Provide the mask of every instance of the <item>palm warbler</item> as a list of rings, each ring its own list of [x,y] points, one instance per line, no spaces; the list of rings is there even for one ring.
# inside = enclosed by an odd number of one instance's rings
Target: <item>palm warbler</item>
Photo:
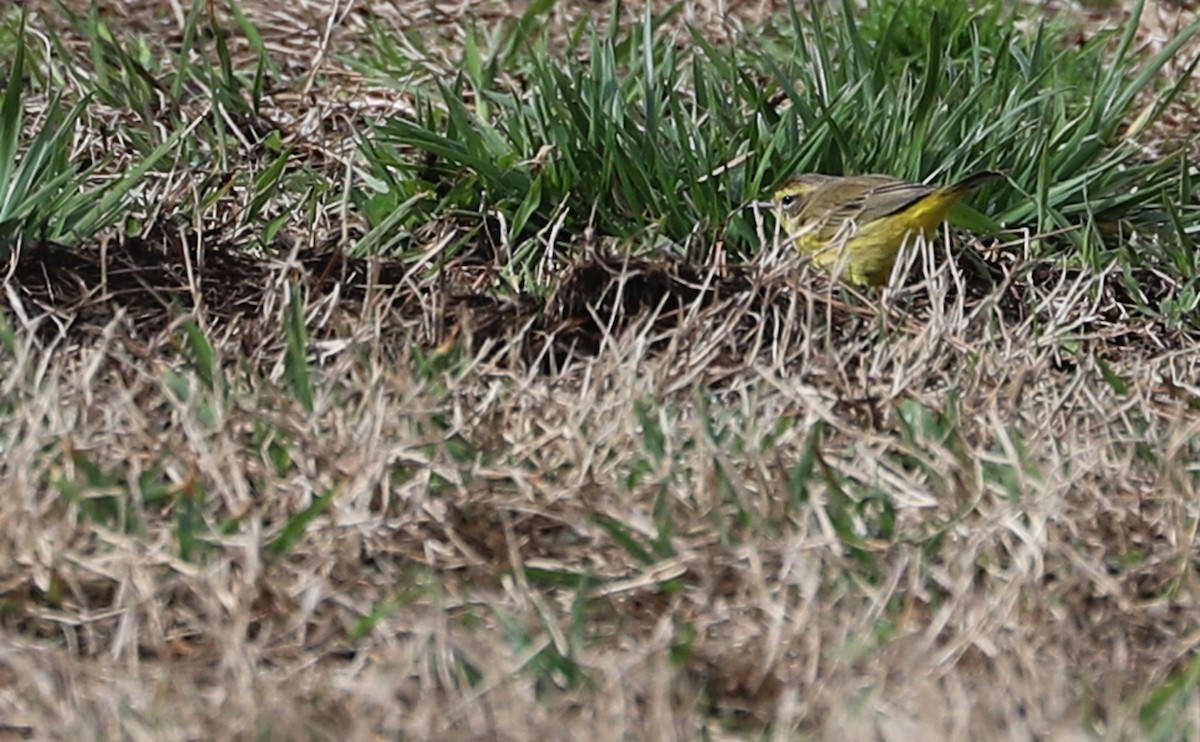
[[[804,174],[793,178],[773,195],[781,224],[802,253],[810,255],[817,266],[840,275],[852,283],[881,285],[887,282],[900,249],[907,239],[918,234],[928,239],[934,235],[954,204],[983,182],[1005,176],[994,171],[980,171],[948,186],[933,186],[910,182],[882,175],[840,177],[817,174]]]

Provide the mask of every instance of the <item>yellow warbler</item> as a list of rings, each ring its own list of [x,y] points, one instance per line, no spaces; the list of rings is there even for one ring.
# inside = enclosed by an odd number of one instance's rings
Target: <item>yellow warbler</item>
[[[773,195],[782,226],[801,252],[812,257],[814,263],[825,270],[837,273],[852,283],[881,285],[887,282],[901,246],[917,234],[928,239],[934,235],[953,205],[981,183],[1005,176],[994,171],[980,171],[948,186],[934,186],[904,181],[890,176],[870,175],[841,177],[817,174],[805,174],[794,177]]]

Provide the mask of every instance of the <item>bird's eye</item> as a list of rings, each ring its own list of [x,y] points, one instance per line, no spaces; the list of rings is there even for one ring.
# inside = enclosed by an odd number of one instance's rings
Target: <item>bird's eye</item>
[[[781,203],[785,206],[789,206],[796,201],[796,197],[793,193],[785,196],[781,199]]]

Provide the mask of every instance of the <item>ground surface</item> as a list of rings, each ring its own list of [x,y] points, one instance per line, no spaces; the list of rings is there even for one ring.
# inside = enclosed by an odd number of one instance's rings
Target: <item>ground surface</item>
[[[153,218],[192,197],[187,179],[147,177],[143,222],[165,225],[137,239],[120,233],[78,248],[27,244],[4,280],[0,388],[7,417],[0,443],[0,732],[13,738],[528,739],[1061,739],[1195,736],[1200,728],[1200,606],[1197,535],[1200,518],[1200,337],[1139,309],[1125,276],[1088,273],[1049,260],[984,289],[950,275],[857,302],[791,263],[705,264],[594,253],[570,262],[541,295],[494,290],[503,281],[489,265],[464,260],[427,279],[405,261],[346,257],[362,221],[338,208],[298,216],[281,230],[283,250],[266,257],[223,217],[240,206],[234,193],[185,226]],[[469,23],[513,12],[508,3],[337,3],[244,3],[289,79],[277,82],[264,117],[301,143],[308,165],[340,184],[366,121],[412,105],[404,91],[373,88],[338,55],[368,42],[370,24],[413,29],[452,49]],[[677,17],[722,44],[784,9],[783,3],[686,2]],[[172,2],[99,3],[110,22],[168,48],[180,44],[185,9]],[[80,157],[121,150],[124,111],[97,103],[97,136],[80,138]],[[1188,11],[1163,3],[1146,13],[1140,37],[1152,50],[1186,20]],[[1184,99],[1146,147],[1195,148]],[[1085,12],[1067,5],[1046,11],[1077,14],[1081,34],[1124,20],[1119,10]],[[563,2],[554,12],[566,30],[579,15],[607,16],[608,4]],[[46,4],[32,2],[31,28],[72,31]],[[1135,275],[1146,294],[1172,290],[1168,275]],[[641,16],[639,3],[624,4],[630,24]]]

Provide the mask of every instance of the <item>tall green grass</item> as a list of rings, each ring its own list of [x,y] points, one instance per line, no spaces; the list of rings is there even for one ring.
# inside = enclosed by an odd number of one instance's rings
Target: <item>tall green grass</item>
[[[251,230],[268,246],[280,230],[285,216],[269,202],[296,202],[324,194],[328,180],[290,165],[292,151],[261,113],[267,81],[280,75],[259,33],[235,2],[227,6],[234,25],[222,23],[206,0],[193,0],[186,16],[183,38],[171,54],[163,55],[157,40],[113,28],[94,5],[84,13],[61,4],[57,7],[74,40],[84,40],[84,50],[52,28],[39,32],[43,44],[28,45],[23,15],[0,18],[0,47],[13,49],[0,113],[0,256],[18,239],[48,239],[72,244],[82,242],[114,224],[133,234],[148,228],[133,216],[157,196],[146,196],[150,180],[169,171],[187,171],[194,181],[184,201],[162,205],[161,217],[185,226],[214,221]],[[81,140],[87,135],[110,128],[112,113],[119,111],[121,123],[105,156],[83,165],[80,160],[104,150]],[[252,193],[248,203],[218,213],[214,206],[236,190]],[[248,43],[249,63],[232,55],[230,43],[235,32]]]
[[[625,251],[662,253],[704,261],[717,246],[741,260],[758,253],[772,221],[751,207],[795,171],[882,172],[912,179],[947,180],[984,166],[1005,171],[1010,182],[988,185],[972,202],[999,224],[1060,236],[1035,243],[1040,252],[1096,269],[1119,259],[1133,289],[1144,266],[1176,278],[1181,288],[1166,300],[1145,299],[1147,311],[1187,316],[1197,294],[1197,258],[1192,244],[1200,222],[1186,156],[1146,157],[1137,141],[1185,85],[1193,67],[1169,81],[1159,74],[1197,29],[1189,27],[1151,58],[1133,48],[1138,7],[1125,28],[1079,45],[1059,26],[1035,22],[1004,1],[959,5],[876,0],[863,11],[852,2],[796,8],[725,46],[665,25],[669,17],[648,14],[634,26],[581,24],[565,32],[549,20],[554,3],[543,0],[508,22],[474,28],[454,52],[380,29],[352,63],[374,79],[412,94],[413,112],[380,123],[362,141],[363,174],[350,197],[371,228],[355,247],[361,253],[421,254],[448,223],[454,238],[439,257],[474,251],[498,264],[515,290],[545,291],[538,269],[608,241]],[[63,15],[88,42],[86,70],[62,40],[49,36],[52,55],[29,63],[22,33],[13,21],[2,44],[15,49],[0,110],[0,251],[26,236],[76,242],[122,221],[131,232],[130,207],[148,175],[182,167],[196,175],[188,198],[163,212],[180,225],[219,224],[258,236],[258,245],[269,249],[291,214],[314,213],[341,198],[338,186],[294,159],[294,150],[260,113],[268,80],[280,74],[256,29],[234,3],[231,24],[218,22],[204,0],[192,0],[180,49],[169,60],[154,55],[147,40],[109,28],[97,11]],[[136,156],[128,170],[98,190],[90,177],[109,163],[73,162],[73,138],[95,103],[133,113],[137,120],[119,133]],[[68,90],[31,126],[26,101],[55,88]],[[230,33],[243,36],[253,53],[247,62],[231,53]],[[244,203],[228,196],[250,192]]]
[[[416,115],[396,117],[380,125],[363,150],[372,164],[373,186],[356,194],[368,216],[388,230],[369,239],[371,248],[402,252],[419,247],[412,230],[436,217],[454,217],[468,234],[509,245],[508,266],[518,278],[530,279],[529,268],[582,234],[614,237],[632,246],[654,244],[690,258],[703,257],[715,242],[747,258],[761,247],[748,203],[764,197],[793,171],[882,172],[913,179],[947,180],[983,166],[1006,171],[1011,182],[984,189],[974,202],[1000,223],[1044,233],[1066,229],[1071,237],[1042,244],[1096,268],[1112,259],[1135,231],[1153,249],[1125,259],[1166,261],[1186,279],[1194,279],[1197,267],[1188,236],[1200,223],[1182,153],[1152,160],[1141,156],[1135,139],[1180,92],[1192,68],[1177,80],[1162,82],[1159,73],[1197,29],[1189,26],[1152,58],[1145,59],[1133,46],[1139,6],[1125,29],[1078,45],[1056,26],[1024,20],[1007,2],[976,3],[976,8],[888,0],[870,3],[865,14],[848,1],[835,8],[815,3],[732,45],[716,47],[697,34],[668,33],[650,14],[635,29],[580,28],[557,47],[546,25],[533,15],[469,37],[452,78],[404,84],[417,95]],[[385,78],[397,69],[398,46],[360,63]],[[545,234],[552,223],[560,240],[550,246]]]
[[[63,93],[50,93],[61,79],[61,62],[48,55],[32,58],[26,42],[24,18],[0,30],[0,36],[7,34],[6,46],[11,45],[13,54],[0,106],[0,259],[4,259],[21,240],[80,241],[122,221],[129,208],[131,197],[145,175],[160,164],[183,137],[183,129],[177,129],[156,142],[148,143],[141,158],[119,175],[100,185],[91,177],[105,165],[104,161],[82,165],[77,155],[77,138],[96,92],[92,90],[69,101]],[[28,100],[36,95],[40,104],[38,111],[30,112]]]

